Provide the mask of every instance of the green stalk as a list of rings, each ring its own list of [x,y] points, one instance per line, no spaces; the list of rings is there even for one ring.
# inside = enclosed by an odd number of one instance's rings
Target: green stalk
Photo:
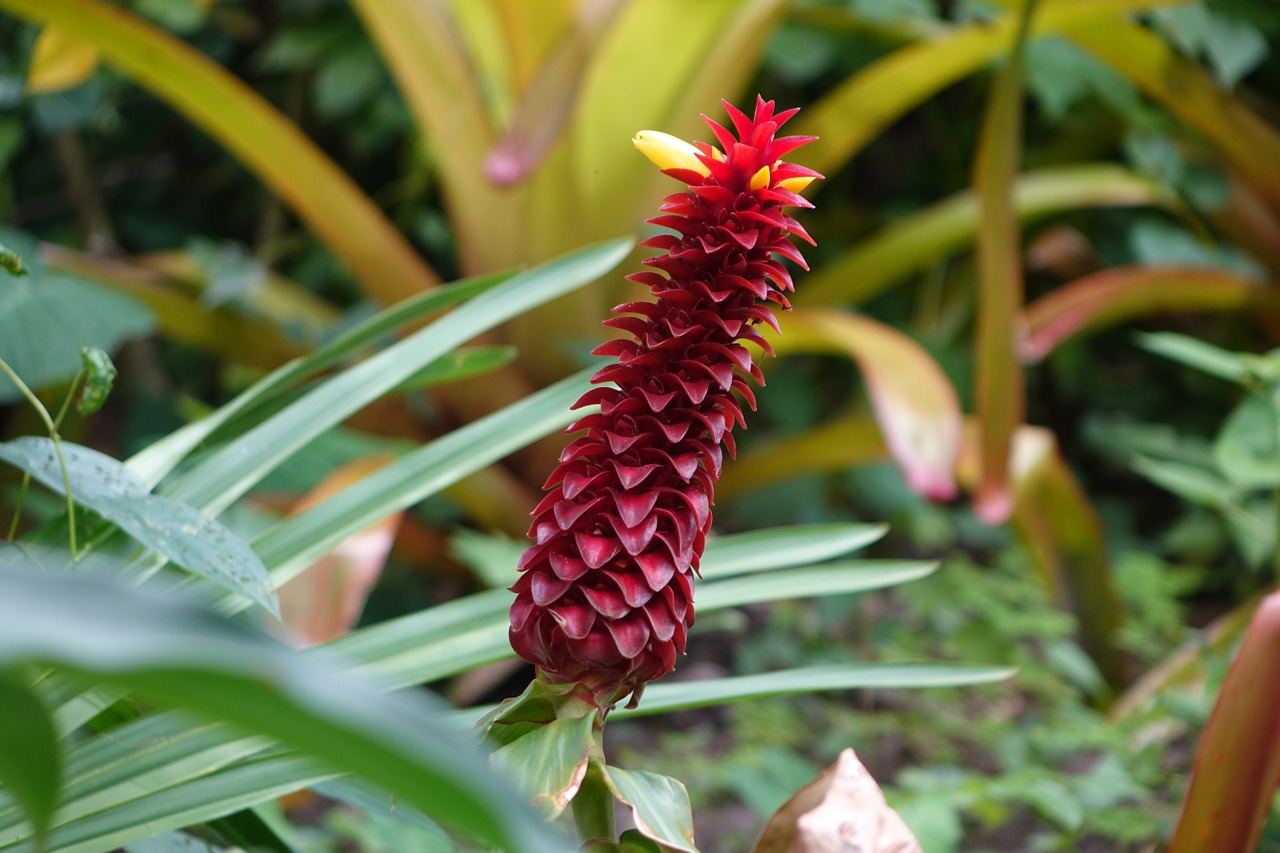
[[[61,446],[58,425],[39,399],[3,359],[0,359],[0,368],[14,383],[22,394],[38,413],[47,428],[57,456],[63,480],[68,516],[69,543],[72,559],[76,559],[77,551],[75,509],[69,473]],[[59,422],[67,408],[65,403],[57,418]],[[16,518],[12,527],[16,528]]]

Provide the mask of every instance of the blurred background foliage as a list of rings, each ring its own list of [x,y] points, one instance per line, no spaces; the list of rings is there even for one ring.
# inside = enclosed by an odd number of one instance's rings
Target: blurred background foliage
[[[0,355],[53,406],[80,365],[81,345],[115,352],[120,387],[93,421],[70,414],[63,435],[124,458],[388,304],[459,277],[541,262],[596,240],[638,232],[669,186],[629,145],[643,127],[701,138],[694,116],[755,94],[803,108],[794,130],[822,137],[796,157],[826,174],[803,221],[817,241],[749,430],[716,504],[720,532],[820,521],[889,521],[892,531],[872,555],[942,560],[933,578],[888,592],[746,607],[700,617],[686,673],[764,672],[804,661],[952,659],[1019,666],[1014,682],[977,689],[806,697],[612,727],[630,763],[682,777],[690,788],[705,850],[742,850],[766,816],[845,745],[852,743],[929,850],[1143,850],[1169,834],[1196,740],[1249,607],[1275,583],[1280,484],[1275,361],[1264,358],[1280,331],[1273,280],[1280,274],[1280,8],[1268,0],[987,2],[828,0],[521,2],[338,0],[0,0],[0,241],[28,261],[32,274],[0,288]],[[587,364],[608,308],[632,292],[615,276],[520,317],[480,342],[484,377],[376,402],[275,470],[226,521],[249,536],[305,501],[378,468],[377,460],[515,401]],[[366,582],[308,606],[346,613],[301,631],[326,639],[361,617],[371,623],[498,579],[560,441],[552,437],[407,512]],[[317,846],[344,835],[373,850],[391,828],[331,812]],[[457,680],[451,698],[470,703],[517,675],[507,666]],[[10,404],[0,409],[4,438],[42,431],[29,410]],[[1271,821],[1263,845],[1280,850],[1280,820]],[[32,495],[33,521],[60,511]],[[18,475],[3,471],[4,496],[17,495]]]

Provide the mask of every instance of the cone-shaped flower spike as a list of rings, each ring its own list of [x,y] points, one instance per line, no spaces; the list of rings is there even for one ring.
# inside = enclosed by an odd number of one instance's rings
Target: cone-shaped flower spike
[[[712,516],[713,488],[720,475],[723,452],[734,453],[733,426],[745,425],[740,401],[756,404],[746,378],[764,383],[744,340],[771,351],[755,328],[761,324],[778,327],[770,303],[786,308],[793,281],[781,258],[808,268],[788,235],[813,242],[784,208],[812,206],[797,194],[819,174],[780,159],[812,138],[775,136],[795,110],[774,114],[774,103],[758,100],[752,117],[725,103],[734,132],[706,118],[719,146],[689,143],[656,131],[641,131],[633,141],[665,174],[688,184],[688,190],[668,196],[653,224],[675,231],[643,242],[662,253],[645,261],[652,269],[628,277],[650,288],[655,300],[621,304],[605,324],[632,336],[603,344],[594,353],[618,359],[594,375],[595,387],[575,407],[601,406],[568,428],[586,433],[569,444],[546,484],[547,495],[533,512],[532,545],[523,555],[510,614],[512,647],[550,682],[579,684],[604,707],[672,670],[693,619],[693,586]]]

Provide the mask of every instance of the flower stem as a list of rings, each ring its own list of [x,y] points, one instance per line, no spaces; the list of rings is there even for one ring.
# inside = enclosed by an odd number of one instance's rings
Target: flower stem
[[[41,417],[49,433],[59,464],[62,476],[67,505],[69,540],[69,545],[73,560],[77,555],[75,508],[69,473],[62,450],[57,424],[48,411],[32,391],[2,358],[0,361],[0,371],[6,374]],[[60,412],[59,420],[63,417]]]

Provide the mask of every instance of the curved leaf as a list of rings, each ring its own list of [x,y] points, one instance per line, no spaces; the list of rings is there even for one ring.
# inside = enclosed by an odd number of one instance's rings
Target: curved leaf
[[[781,482],[809,474],[833,472],[883,460],[889,456],[880,425],[869,415],[849,415],[830,420],[804,432],[781,437],[752,448],[726,467],[716,489],[717,499],[725,500]]]
[[[904,277],[924,270],[946,255],[971,245],[980,225],[978,199],[969,188],[888,225],[809,274],[792,302],[798,306],[863,302]],[[1146,205],[1175,206],[1175,200],[1154,183],[1114,164],[1077,164],[1029,171],[1016,177],[1013,192],[1017,217],[1024,222],[1062,211],[1084,207],[1121,207]]]
[[[405,800],[454,827],[507,849],[559,851],[564,847],[530,810],[519,806],[509,784],[488,770],[483,759],[442,728],[439,707],[420,694],[385,694],[375,684],[345,672],[324,656],[297,653],[259,634],[170,599],[83,578],[49,577],[9,567],[0,576],[0,663],[40,663],[106,681],[225,720],[248,731],[266,735],[341,770],[353,772],[398,793]]]
[[[149,22],[103,0],[0,0],[0,8],[59,30],[100,50],[104,58],[185,116],[225,146],[288,203],[334,252],[347,262],[368,293],[388,303],[439,284],[437,276],[356,184],[286,117],[237,78],[182,41]]]
[[[1264,295],[1264,291],[1253,282],[1234,274],[1196,269],[1183,270],[1130,266],[1104,270],[1061,286],[1027,306],[1019,326],[1025,330],[1017,348],[1023,362],[1037,363],[1063,342],[1080,333],[1094,330],[1150,313],[1187,310],[1226,311],[1245,307]]]
[[[25,86],[27,93],[51,93],[71,88],[84,82],[96,71],[101,59],[101,53],[90,44],[69,35],[58,27],[46,26],[41,30],[35,44]]]
[[[877,419],[889,450],[902,469],[910,487],[931,499],[946,500],[955,496],[954,467],[960,444],[961,413],[959,399],[949,379],[925,349],[897,330],[868,318],[829,309],[804,309],[784,317],[784,332],[772,339],[779,354],[799,352],[836,352],[853,357],[862,371]]]

